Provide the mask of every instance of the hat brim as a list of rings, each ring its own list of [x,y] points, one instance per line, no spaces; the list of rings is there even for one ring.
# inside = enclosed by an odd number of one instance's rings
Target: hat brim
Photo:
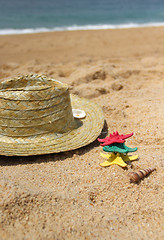
[[[46,154],[63,152],[80,148],[87,145],[95,140],[100,134],[103,127],[104,122],[104,118],[103,113],[100,107],[96,104],[91,101],[74,95],[70,95],[71,99],[71,104],[73,109],[80,109],[85,111],[86,115],[84,119],[77,120],[79,126],[77,128],[70,131],[64,134],[60,134],[52,133],[46,135],[24,138],[25,139],[19,138],[15,138],[0,136],[0,155],[13,156],[20,156],[41,155]]]

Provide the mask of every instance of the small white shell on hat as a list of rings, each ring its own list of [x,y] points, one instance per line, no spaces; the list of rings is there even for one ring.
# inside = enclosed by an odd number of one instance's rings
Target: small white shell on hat
[[[72,109],[73,114],[74,118],[80,118],[78,119],[82,118],[85,118],[86,114],[84,110],[76,109]]]

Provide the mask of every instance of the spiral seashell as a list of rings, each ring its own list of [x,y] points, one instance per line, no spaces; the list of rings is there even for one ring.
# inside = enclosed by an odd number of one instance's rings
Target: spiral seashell
[[[149,168],[141,170],[134,172],[130,172],[128,175],[130,179],[130,182],[134,183],[138,183],[139,181],[143,179],[147,176],[152,172],[157,169],[155,168]]]

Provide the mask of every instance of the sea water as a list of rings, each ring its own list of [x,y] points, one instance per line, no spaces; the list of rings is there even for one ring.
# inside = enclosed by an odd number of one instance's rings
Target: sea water
[[[73,30],[102,29],[126,28],[148,26],[159,26],[164,25],[164,0],[0,0],[0,35],[7,34],[15,34],[28,33],[54,31]]]

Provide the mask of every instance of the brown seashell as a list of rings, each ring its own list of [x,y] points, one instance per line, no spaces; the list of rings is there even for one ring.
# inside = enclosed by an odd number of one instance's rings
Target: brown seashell
[[[138,183],[139,181],[143,179],[147,176],[152,172],[157,169],[155,168],[149,168],[141,170],[134,172],[130,172],[128,175],[130,179],[130,182],[134,183]]]

